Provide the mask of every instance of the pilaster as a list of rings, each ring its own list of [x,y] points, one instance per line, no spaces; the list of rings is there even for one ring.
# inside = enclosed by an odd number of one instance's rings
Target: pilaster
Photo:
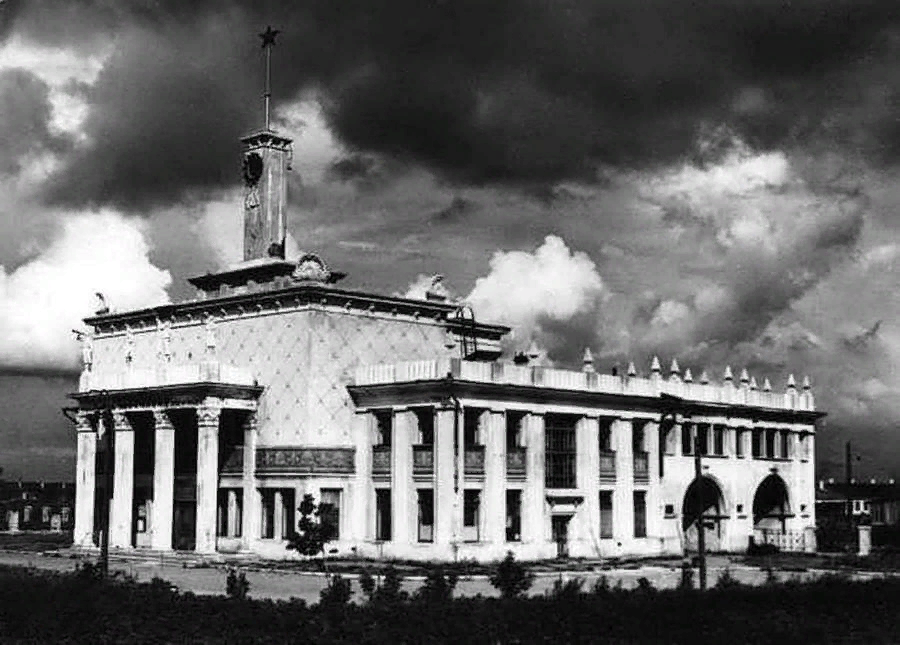
[[[88,547],[93,546],[94,516],[96,489],[96,469],[97,435],[90,417],[86,412],[79,412],[76,420],[77,440],[76,487],[75,511],[74,545],[78,547]]]
[[[661,499],[661,482],[659,464],[659,423],[650,420],[644,427],[645,448],[648,453],[648,479],[646,503],[646,515],[647,537],[656,539],[658,544],[662,534],[662,521],[663,511]]]
[[[457,417],[453,407],[437,408],[435,426],[435,489],[434,498],[435,544],[448,548],[452,545],[456,537],[455,529],[456,523],[454,519],[458,510],[456,504],[455,422]]]
[[[600,474],[599,467],[599,419],[595,417],[586,417],[579,420],[576,429],[576,437],[577,459],[576,468],[577,486],[585,497],[576,516],[579,520],[575,526],[576,532],[575,538],[582,543],[583,555],[596,555],[599,551],[600,530],[599,505]]]
[[[633,503],[634,478],[631,419],[619,419],[613,425],[613,437],[616,453],[616,486],[613,492],[613,537],[616,542],[624,546],[629,544],[634,540]]]
[[[500,544],[505,543],[505,534],[506,448],[506,416],[504,411],[492,410],[485,412],[482,421],[482,426],[485,430],[482,441],[485,447],[485,476],[483,496],[484,536],[482,541]]]
[[[156,550],[172,550],[174,491],[175,430],[169,415],[163,410],[155,410],[154,415],[154,446],[155,450],[154,457],[153,499],[151,523],[151,547]]]
[[[545,512],[545,419],[543,414],[529,413],[525,420],[525,441],[527,452],[526,482],[523,494],[523,542],[528,542],[534,544],[544,544],[550,540],[550,525]]]
[[[374,501],[371,470],[372,466],[372,424],[374,420],[372,414],[368,412],[357,412],[352,419],[352,435],[355,446],[355,474],[352,481],[348,514],[350,529],[350,536],[351,540],[366,541],[374,539]]]
[[[398,544],[408,544],[412,541],[411,518],[415,516],[415,501],[412,488],[412,454],[413,436],[416,430],[415,413],[407,409],[394,411],[394,434],[391,457],[392,458],[391,479],[392,540]]]
[[[199,553],[214,553],[216,549],[216,536],[218,489],[218,460],[219,428],[221,408],[210,405],[205,405],[197,409],[197,429],[198,437],[197,444],[196,541],[195,550]]]
[[[244,454],[242,478],[243,494],[242,521],[242,549],[250,550],[254,541],[261,538],[261,499],[256,480],[255,469],[255,458],[258,435],[256,412],[249,412],[243,423],[244,441]]]
[[[124,548],[132,548],[132,525],[134,481],[134,431],[125,413],[114,410],[113,415],[113,429],[115,433],[114,446],[114,477],[112,511],[110,534],[110,546]]]

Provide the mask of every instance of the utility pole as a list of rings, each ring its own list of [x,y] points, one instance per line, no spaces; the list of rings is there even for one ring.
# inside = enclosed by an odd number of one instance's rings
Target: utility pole
[[[690,430],[694,432],[694,453],[695,481],[700,499],[700,508],[697,519],[697,535],[699,570],[699,587],[701,591],[705,590],[707,585],[706,559],[705,546],[705,526],[703,520],[703,516],[705,509],[705,491],[702,481],[702,468],[701,455],[700,434],[697,430],[696,426],[692,426]]]
[[[845,447],[845,465],[846,487],[846,509],[845,513],[847,518],[848,525],[851,525],[852,513],[852,459],[851,442],[847,440]]]

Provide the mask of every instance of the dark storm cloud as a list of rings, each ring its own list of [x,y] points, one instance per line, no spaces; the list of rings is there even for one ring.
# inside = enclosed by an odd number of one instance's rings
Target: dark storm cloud
[[[641,2],[432,0],[352,1],[313,0],[295,6],[149,2],[132,4],[81,2],[69,14],[71,39],[86,38],[96,13],[100,30],[115,29],[117,53],[95,87],[87,129],[91,143],[68,163],[50,191],[54,201],[112,203],[132,208],[181,199],[192,189],[213,188],[235,182],[234,138],[258,118],[260,55],[253,31],[268,21],[284,31],[275,51],[274,93],[278,100],[291,100],[302,87],[319,88],[330,128],[349,148],[424,164],[459,182],[541,182],[594,176],[597,163],[641,167],[686,157],[704,123],[727,122],[756,146],[773,147],[822,130],[824,122],[842,121],[851,132],[836,131],[855,143],[859,120],[847,109],[859,96],[851,71],[858,60],[889,60],[897,45],[884,34],[898,25],[896,0],[802,0],[788,4],[767,0],[696,3],[679,0]],[[25,25],[40,34],[37,17]],[[19,14],[41,15],[38,9]]]
[[[49,87],[29,71],[14,68],[0,71],[0,160],[0,175],[18,173],[21,168],[22,159],[30,153],[45,151],[64,151],[68,145],[67,139],[52,132],[49,125],[52,111],[49,99]]]

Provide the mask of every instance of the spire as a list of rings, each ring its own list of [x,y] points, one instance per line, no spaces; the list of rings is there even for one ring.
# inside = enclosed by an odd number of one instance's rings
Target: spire
[[[802,388],[807,391],[811,389],[811,385],[810,380],[808,376],[804,376],[802,384]]]
[[[685,369],[684,377],[683,378],[684,382],[689,383],[693,382],[693,377],[690,368]]]
[[[767,392],[771,392],[772,388],[771,384],[767,376],[764,380],[763,389],[763,391]]]
[[[680,368],[678,364],[677,359],[673,358],[670,368],[670,375],[674,375],[675,376],[680,375]]]
[[[700,379],[700,383],[705,385],[710,383],[709,378],[709,377],[706,370],[705,369],[701,371]]]
[[[746,368],[741,369],[740,378],[740,382],[744,384],[749,384],[750,380],[750,378],[748,372]]]
[[[631,378],[636,377],[637,375],[636,369],[633,361],[629,361],[629,362],[627,370],[627,376]]]
[[[796,382],[795,378],[793,374],[790,374],[788,378],[787,385],[788,389],[796,389]]]
[[[732,382],[733,380],[733,374],[730,365],[728,365],[725,369],[724,376],[724,380],[727,382]]]
[[[266,31],[258,35],[262,41],[262,46],[265,51],[265,59],[266,63],[265,74],[265,90],[264,94],[265,116],[265,130],[270,131],[270,109],[271,87],[271,52],[272,48],[275,44],[275,38],[281,32],[278,30],[273,30],[271,26],[267,26]]]
[[[661,372],[661,367],[660,362],[657,356],[654,356],[652,360],[651,367],[651,372],[656,374]]]
[[[583,372],[594,372],[593,357],[589,347],[586,347],[584,351],[583,358]]]
[[[757,381],[756,381],[755,377],[751,377],[749,385],[750,389],[754,391],[758,389]]]
[[[527,357],[533,362],[537,360],[540,356],[540,351],[535,341],[533,339],[526,353]]]

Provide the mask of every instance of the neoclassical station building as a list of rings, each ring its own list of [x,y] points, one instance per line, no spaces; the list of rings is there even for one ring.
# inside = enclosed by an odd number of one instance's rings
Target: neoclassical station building
[[[270,558],[292,557],[286,539],[296,527],[298,503],[311,493],[336,531],[327,551],[340,555],[435,560],[500,558],[509,550],[522,559],[680,554],[695,547],[700,524],[710,550],[742,551],[752,540],[774,542],[786,549],[814,549],[814,440],[818,417],[807,379],[799,387],[791,376],[783,392],[727,369],[719,382],[653,361],[643,377],[631,365],[622,373],[596,369],[587,350],[581,370],[552,369],[535,353],[504,361],[500,345],[508,327],[477,321],[471,309],[450,299],[438,279],[423,300],[364,293],[339,286],[341,277],[314,254],[285,260],[285,220],[292,140],[266,129],[243,139],[244,261],[228,271],[192,278],[196,299],[138,311],[100,312],[86,320],[78,409],[75,544],[96,549],[107,516],[112,550],[193,551],[202,554],[242,552]],[[695,477],[695,450],[700,452],[700,477]]]

